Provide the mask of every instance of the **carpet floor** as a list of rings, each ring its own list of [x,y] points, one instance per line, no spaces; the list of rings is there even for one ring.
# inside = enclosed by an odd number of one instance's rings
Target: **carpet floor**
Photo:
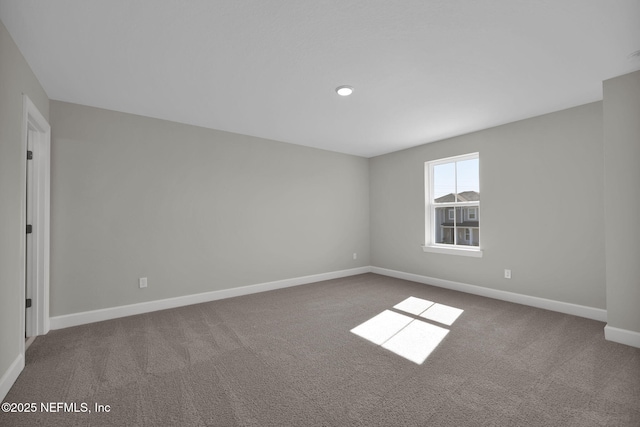
[[[640,426],[640,349],[604,341],[602,322],[572,316],[373,274],[361,275],[52,331],[36,340],[26,352],[26,366],[4,402],[36,404],[35,413],[0,413],[0,426],[508,426]],[[400,349],[410,343],[423,350],[424,331],[435,329],[445,335],[421,364],[407,358]],[[431,301],[459,316],[451,322],[420,314],[424,307],[411,314],[411,301]],[[383,331],[388,336],[375,343],[350,331],[384,312],[362,335]],[[382,318],[413,321],[416,333],[402,337],[411,328],[405,324],[399,332],[389,331]],[[393,308],[411,296],[409,303]]]

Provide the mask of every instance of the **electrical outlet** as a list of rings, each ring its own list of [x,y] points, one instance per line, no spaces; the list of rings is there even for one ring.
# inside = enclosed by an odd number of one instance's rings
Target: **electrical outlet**
[[[146,288],[147,286],[147,278],[145,277],[141,278],[139,278],[139,288]]]
[[[504,277],[507,279],[511,279],[511,270],[509,269],[505,269],[504,272]]]
[[[356,260],[357,258],[357,253],[353,253],[353,259]]]

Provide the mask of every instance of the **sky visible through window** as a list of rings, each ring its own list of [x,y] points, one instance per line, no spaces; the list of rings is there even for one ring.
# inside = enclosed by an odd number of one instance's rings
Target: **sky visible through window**
[[[450,194],[461,193],[465,191],[475,191],[479,193],[479,159],[466,160],[439,165],[434,166],[434,199]],[[456,163],[457,165],[457,192],[456,189]]]

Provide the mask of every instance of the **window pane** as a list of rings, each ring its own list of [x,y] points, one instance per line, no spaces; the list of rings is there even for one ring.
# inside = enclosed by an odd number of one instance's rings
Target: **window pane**
[[[461,207],[456,209],[456,219],[455,223],[456,227],[456,244],[464,246],[479,246],[479,207]]]
[[[467,221],[458,223],[456,228],[457,244],[464,246],[479,246],[480,242],[480,226],[474,226],[475,224]]]
[[[455,163],[446,163],[448,164],[437,165],[433,167],[433,195],[434,203],[446,203],[455,202],[455,181],[456,175],[455,168]]]
[[[471,246],[469,240],[467,240],[467,229],[462,227],[457,229],[457,237],[458,239],[457,244],[461,246]]]
[[[449,216],[453,214],[454,209],[442,207],[443,208],[435,208],[435,216],[434,229],[435,235],[434,242],[441,244],[454,244],[454,239],[453,228],[454,220],[449,220]]]
[[[457,187],[458,201],[479,201],[479,159],[471,159],[457,162]]]
[[[473,246],[479,246],[479,228],[469,228],[470,232],[470,240],[468,241],[468,245]]]

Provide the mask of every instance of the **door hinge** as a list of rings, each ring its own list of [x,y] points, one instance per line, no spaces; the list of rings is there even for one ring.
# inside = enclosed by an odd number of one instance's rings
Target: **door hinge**
[[[33,151],[27,151],[27,158],[28,160],[32,160],[33,158]]]
[[[27,225],[26,228],[26,234],[31,234],[32,232],[32,227],[33,229],[32,225]]]
[[[26,308],[30,308],[32,305],[32,300],[33,299],[29,298],[27,299],[26,300]]]

